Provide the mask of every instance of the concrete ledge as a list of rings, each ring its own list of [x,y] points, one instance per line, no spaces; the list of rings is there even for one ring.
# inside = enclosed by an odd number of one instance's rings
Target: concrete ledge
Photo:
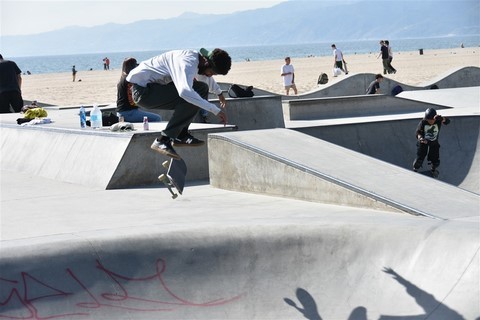
[[[446,108],[444,107],[422,102],[398,98],[386,95],[363,95],[356,96],[325,98],[297,99],[295,100],[285,100],[282,102],[284,115],[286,121],[299,120],[316,120],[334,118],[362,117],[379,115],[409,113],[416,112],[422,112],[429,107],[435,107],[437,110]]]
[[[228,123],[236,126],[239,131],[250,130],[276,128],[284,128],[285,124],[282,112],[282,108],[281,97],[277,95],[270,95],[268,96],[255,96],[251,98],[226,98],[227,102],[227,109]],[[160,110],[152,109],[148,111],[152,111],[161,115],[163,120],[168,121],[171,117],[174,111],[166,110]],[[209,121],[213,124],[219,124],[218,118],[212,114],[209,114]],[[218,105],[218,99],[216,100],[210,100]]]
[[[445,219],[477,216],[479,196],[433,179],[413,172],[300,133],[285,129],[273,129],[236,133],[214,134],[209,135],[209,149],[210,182],[212,186],[237,191],[258,193],[295,198],[305,200],[353,206],[379,208],[385,210],[392,208],[413,214]],[[418,201],[418,195],[429,194],[429,201],[424,203]]]
[[[20,126],[1,124],[0,128],[1,158],[1,168],[34,175],[56,180],[105,189],[125,188],[160,184],[157,177],[166,170],[160,164],[168,158],[151,150],[150,146],[160,131],[113,133],[114,132],[35,126]],[[208,167],[207,144],[203,146],[194,148],[179,148],[178,152],[185,160],[189,169],[187,175],[187,181],[202,180],[208,179]],[[204,129],[192,130],[199,139],[206,141],[208,132],[221,132],[235,130],[233,126],[226,127],[213,125],[204,125]]]

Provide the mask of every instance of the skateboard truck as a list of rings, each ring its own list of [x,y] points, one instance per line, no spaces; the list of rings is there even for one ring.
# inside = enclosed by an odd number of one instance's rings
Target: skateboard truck
[[[178,196],[178,194],[174,192],[172,188],[173,186],[170,180],[165,174],[161,174],[158,178],[168,189],[171,194],[172,194],[172,199],[176,199]],[[162,166],[167,169],[168,169],[169,165],[169,161],[167,160],[162,163]]]
[[[161,174],[158,178],[168,189],[171,194],[172,194],[172,199],[176,199],[178,196],[178,194],[173,191],[172,188],[173,185],[171,184],[170,180],[165,174]]]

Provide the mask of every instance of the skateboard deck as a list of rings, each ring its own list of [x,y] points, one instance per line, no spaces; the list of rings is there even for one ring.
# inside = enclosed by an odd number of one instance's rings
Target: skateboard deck
[[[177,160],[173,159],[162,162],[162,166],[166,168],[167,170],[166,174],[161,174],[158,178],[168,189],[171,194],[173,199],[177,199],[178,194],[182,195],[184,189],[185,183],[185,179],[187,171],[187,166],[183,159]]]

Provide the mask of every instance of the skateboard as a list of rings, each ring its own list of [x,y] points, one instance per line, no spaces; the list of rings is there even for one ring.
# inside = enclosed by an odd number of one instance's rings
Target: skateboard
[[[183,159],[177,160],[173,159],[162,162],[162,166],[167,169],[166,174],[161,174],[158,178],[168,189],[172,196],[172,200],[178,198],[178,194],[182,195],[185,184],[185,179],[187,171],[187,166]]]

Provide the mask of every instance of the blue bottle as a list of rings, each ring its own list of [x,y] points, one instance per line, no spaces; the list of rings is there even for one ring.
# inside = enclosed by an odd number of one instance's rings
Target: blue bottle
[[[80,108],[80,124],[81,128],[85,128],[86,126],[86,114],[84,106],[82,105]]]

